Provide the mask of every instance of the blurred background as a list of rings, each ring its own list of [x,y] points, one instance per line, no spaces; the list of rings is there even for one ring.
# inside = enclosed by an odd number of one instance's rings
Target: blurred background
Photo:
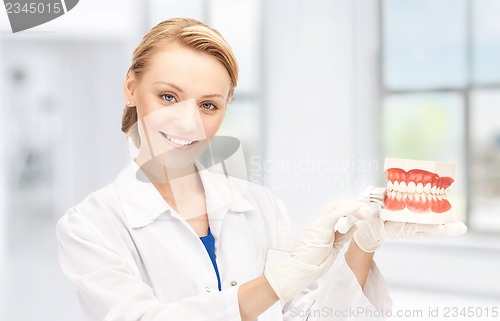
[[[0,315],[6,320],[82,320],[75,292],[58,268],[54,225],[67,209],[91,192],[111,182],[130,159],[129,144],[119,129],[124,103],[122,88],[133,50],[148,29],[168,17],[187,16],[199,19],[218,29],[233,47],[240,64],[240,81],[220,134],[237,137],[242,143],[249,179],[268,187],[286,202],[299,232],[329,198],[358,194],[368,185],[384,184],[384,157],[393,157],[456,162],[456,179],[449,192],[456,216],[468,224],[469,232],[464,236],[413,243],[395,242],[385,244],[376,254],[377,262],[389,284],[396,309],[422,310],[425,316],[429,307],[500,307],[500,115],[500,0],[168,0],[82,0],[74,9],[58,19],[13,35],[5,11],[0,12]],[[490,320],[484,312],[470,320]]]

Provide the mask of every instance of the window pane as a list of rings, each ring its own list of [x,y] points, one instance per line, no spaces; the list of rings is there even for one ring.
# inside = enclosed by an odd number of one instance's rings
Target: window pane
[[[499,62],[500,54],[500,1],[496,0],[473,0],[474,8],[474,28],[473,26],[474,34],[474,68],[473,73],[474,81],[481,83],[489,83],[493,82],[500,83],[500,66]]]
[[[383,108],[382,123],[382,133],[384,152],[384,156],[389,157],[438,161],[444,161],[456,163],[455,181],[451,187],[448,196],[458,219],[464,219],[465,213],[466,200],[464,187],[466,183],[463,156],[464,135],[463,100],[458,94],[412,94],[410,95],[392,95],[386,98]]]
[[[385,52],[384,59],[386,88],[392,89],[442,87],[453,87],[465,85],[466,70],[465,65],[466,58],[465,43],[465,0],[443,0],[439,1],[431,0],[386,0],[383,7],[384,47]]]
[[[472,97],[471,119],[471,213],[471,223],[475,228],[483,230],[500,231],[500,90],[495,91],[483,91],[475,92]]]
[[[262,156],[261,141],[262,138],[260,133],[262,133],[260,115],[258,111],[260,107],[258,101],[254,100],[239,100],[237,99],[231,104],[227,106],[225,118],[217,134],[219,136],[229,136],[237,138],[241,142],[248,173],[252,174],[252,165],[256,162],[260,162],[260,156]],[[248,178],[254,182],[261,183],[259,180],[255,180],[250,175]],[[262,173],[253,171],[256,177],[260,177]]]
[[[240,68],[238,86],[235,93],[255,93],[258,87],[259,67],[259,53],[260,51],[258,39],[259,27],[259,2],[252,0],[241,0],[237,1],[231,0],[212,0],[208,2],[209,4],[209,18],[210,25],[217,29],[225,38],[231,46],[236,56]]]

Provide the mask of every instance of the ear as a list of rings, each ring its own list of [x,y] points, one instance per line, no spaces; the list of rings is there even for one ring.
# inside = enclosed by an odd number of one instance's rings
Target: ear
[[[130,106],[136,106],[136,99],[135,95],[136,83],[135,79],[131,72],[128,72],[125,80],[124,87],[124,97],[126,102],[130,101]]]

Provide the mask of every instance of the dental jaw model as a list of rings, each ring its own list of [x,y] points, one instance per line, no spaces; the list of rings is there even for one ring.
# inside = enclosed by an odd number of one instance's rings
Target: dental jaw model
[[[383,220],[407,222],[427,224],[444,224],[450,222],[452,218],[452,207],[447,198],[448,189],[454,180],[455,165],[449,163],[386,158],[384,168],[387,181],[387,188],[383,207],[380,213],[380,218]]]

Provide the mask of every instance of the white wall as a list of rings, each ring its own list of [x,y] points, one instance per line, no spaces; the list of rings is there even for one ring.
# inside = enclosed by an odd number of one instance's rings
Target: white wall
[[[5,258],[5,253],[7,238],[6,228],[7,212],[7,190],[5,174],[6,170],[5,161],[5,157],[0,157],[0,271],[4,270],[3,269]],[[6,138],[5,125],[5,117],[0,117],[0,155],[5,155],[5,142]],[[4,93],[0,90],[0,106],[5,106]],[[3,47],[0,42],[0,62],[2,59],[2,51]],[[0,88],[4,88],[3,87],[3,77],[0,77]],[[0,65],[0,74],[4,74],[4,68]],[[2,112],[1,108],[0,112]]]
[[[374,146],[370,148],[372,140],[376,139],[372,116],[377,109],[375,55],[376,37],[375,2],[368,3],[349,0],[324,1],[282,0],[282,1],[263,1],[263,48],[264,62],[263,69],[264,79],[262,89],[264,93],[265,149],[265,160],[268,164],[264,183],[285,201],[300,230],[328,199],[358,192],[367,185],[373,184],[378,170]],[[364,25],[355,25],[358,17],[366,20]],[[372,170],[362,171],[358,166],[371,166]]]
[[[128,159],[128,146],[124,135],[120,130],[122,114],[125,102],[122,92],[124,78],[130,61],[129,55],[130,51],[123,43],[108,41],[109,42],[76,43],[68,47],[65,57],[65,74],[61,76],[71,82],[66,88],[64,100],[67,104],[64,108],[64,135],[57,166],[62,169],[59,173],[60,186],[65,186],[64,197],[58,199],[59,216],[69,206],[81,201],[87,194],[113,181],[117,174],[123,167]]]
[[[100,1],[87,0],[80,3],[67,15],[25,33],[11,34],[3,22],[8,21],[5,14],[0,14],[0,29],[5,30],[0,36],[0,95],[2,115],[0,121],[0,255],[0,314],[8,320],[81,320],[81,313],[74,290],[69,282],[62,274],[58,265],[54,223],[70,205],[74,205],[89,193],[110,182],[130,157],[125,137],[120,131],[121,117],[125,102],[122,93],[122,84],[131,59],[131,53],[146,28],[139,25],[144,16],[141,10],[143,1],[109,1],[104,4]],[[32,149],[49,151],[51,163],[48,177],[42,176],[43,183],[31,188],[16,188],[9,179],[19,177],[13,174],[15,165],[24,164],[20,159],[27,145]],[[19,83],[11,80],[13,70],[24,70],[28,81]],[[26,302],[30,302],[30,308],[26,310]],[[45,112],[47,105],[52,112]],[[30,126],[36,130],[26,130]],[[37,273],[32,273],[35,266]]]

